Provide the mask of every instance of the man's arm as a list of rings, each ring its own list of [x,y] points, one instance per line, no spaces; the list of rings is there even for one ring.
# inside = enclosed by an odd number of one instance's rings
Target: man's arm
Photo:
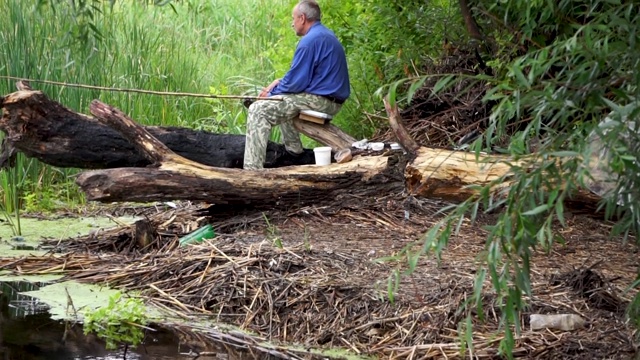
[[[310,84],[313,71],[314,62],[313,53],[311,49],[305,46],[300,46],[296,49],[290,69],[274,88],[269,93],[270,95],[302,93],[308,86]]]
[[[259,97],[267,97],[268,94],[279,84],[281,80],[279,79],[277,79],[267,86],[268,87],[263,88],[259,95]]]

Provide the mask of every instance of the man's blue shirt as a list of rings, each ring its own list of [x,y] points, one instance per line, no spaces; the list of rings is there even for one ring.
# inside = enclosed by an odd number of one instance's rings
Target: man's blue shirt
[[[350,96],[350,87],[347,63],[344,49],[334,33],[319,22],[316,22],[302,38],[297,45],[290,69],[281,80],[279,84],[271,90],[270,95],[301,93],[308,93],[316,95],[330,96],[344,101]]]

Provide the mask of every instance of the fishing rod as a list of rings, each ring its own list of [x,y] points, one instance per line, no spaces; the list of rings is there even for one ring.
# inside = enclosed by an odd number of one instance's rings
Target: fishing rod
[[[77,84],[45,80],[27,79],[19,77],[9,76],[4,76],[0,75],[0,79],[17,80],[32,83],[39,83],[62,86],[85,89],[89,89],[116,92],[123,92],[144,94],[166,96],[177,96],[203,98],[228,99],[237,99],[246,101],[265,100],[282,101],[282,98],[269,98],[254,96],[230,95],[221,95],[205,94],[189,93],[175,92],[159,91],[135,89],[106,87],[82,84]]]

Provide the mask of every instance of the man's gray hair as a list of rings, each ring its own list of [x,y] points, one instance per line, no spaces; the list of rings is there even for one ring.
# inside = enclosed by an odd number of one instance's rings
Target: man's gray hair
[[[316,1],[312,0],[303,0],[298,3],[298,11],[303,14],[304,14],[306,18],[310,21],[321,21],[321,11],[319,5]]]

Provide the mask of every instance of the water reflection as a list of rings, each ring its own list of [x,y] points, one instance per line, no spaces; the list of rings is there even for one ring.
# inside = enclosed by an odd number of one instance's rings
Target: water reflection
[[[47,306],[36,299],[20,294],[20,292],[36,290],[45,285],[25,282],[0,282],[0,345],[0,360],[70,360],[107,360],[124,359],[124,348],[114,352],[105,350],[104,343],[92,335],[87,336],[83,334],[81,325],[71,326],[61,322],[52,320],[47,312]],[[205,343],[200,339],[189,339],[183,334],[177,334],[165,329],[160,329],[155,332],[148,331],[143,344],[135,349],[129,349],[126,354],[126,359],[135,360],[194,359],[199,352],[209,354],[199,358],[218,359],[254,359],[252,355],[225,350],[216,344]]]

